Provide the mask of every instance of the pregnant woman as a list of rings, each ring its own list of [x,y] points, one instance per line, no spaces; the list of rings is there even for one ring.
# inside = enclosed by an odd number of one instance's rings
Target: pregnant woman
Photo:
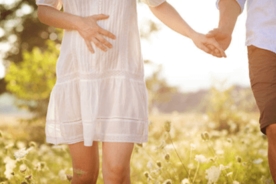
[[[104,182],[108,184],[130,184],[130,159],[134,144],[147,141],[148,129],[147,94],[144,80],[143,61],[140,48],[140,41],[137,22],[136,0],[36,0],[38,7],[38,16],[40,21],[48,25],[64,29],[64,36],[62,41],[60,54],[57,63],[56,71],[57,75],[57,81],[51,93],[46,120],[46,139],[48,143],[57,144],[68,144],[73,166],[73,184],[88,184],[96,183],[99,170],[99,159],[98,142],[102,142],[102,166]],[[196,46],[205,51],[220,57],[224,56],[224,52],[219,47],[215,40],[198,33],[193,30],[165,0],[145,0],[152,11],[162,22],[177,32],[192,39]],[[210,51],[207,46],[214,49]]]

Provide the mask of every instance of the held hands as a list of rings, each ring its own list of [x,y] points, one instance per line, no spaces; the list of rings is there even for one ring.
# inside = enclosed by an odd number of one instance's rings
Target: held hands
[[[215,38],[210,37],[206,37],[205,35],[195,32],[191,37],[191,38],[196,46],[200,49],[207,53],[220,58],[222,57],[226,57],[226,55],[223,49],[220,45],[215,39]]]
[[[97,21],[102,20],[108,19],[109,16],[108,15],[98,14],[99,15],[94,15],[87,17],[82,17],[77,30],[79,33],[84,39],[87,46],[90,51],[90,52],[95,53],[95,51],[91,43],[92,42],[99,48],[103,51],[107,51],[108,49],[112,48],[112,44],[111,43],[107,41],[106,37],[109,38],[114,39],[116,38],[115,35],[108,31],[100,27],[97,23]]]
[[[229,33],[219,28],[216,28],[210,31],[209,32],[206,36],[208,38],[214,38],[219,44],[222,49],[225,50],[228,48],[231,42],[231,35],[230,31]]]

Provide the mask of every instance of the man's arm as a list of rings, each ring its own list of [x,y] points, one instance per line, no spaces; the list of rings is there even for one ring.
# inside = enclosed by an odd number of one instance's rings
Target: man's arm
[[[236,0],[220,0],[218,4],[220,13],[220,17],[219,24],[218,28],[223,31],[223,32],[231,35],[235,26],[237,19],[241,12],[242,11],[240,6]]]
[[[207,34],[207,37],[215,37],[215,38],[219,43],[224,50],[226,50],[230,44],[231,42],[232,33],[233,31],[238,17],[242,11],[245,0],[239,0],[239,2],[236,0],[221,0],[218,2],[219,12],[220,12],[219,23],[218,28],[215,29],[211,31]]]

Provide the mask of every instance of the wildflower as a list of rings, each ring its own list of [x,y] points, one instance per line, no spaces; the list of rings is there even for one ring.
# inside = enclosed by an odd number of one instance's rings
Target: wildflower
[[[146,178],[149,178],[149,173],[147,172],[145,172],[144,175]]]
[[[206,170],[206,179],[208,180],[208,184],[216,183],[218,181],[221,171],[219,167],[212,166],[212,167]]]
[[[228,177],[233,175],[233,172],[230,172],[225,175]]]
[[[68,181],[71,181],[73,178],[71,175],[66,175]]]
[[[237,156],[236,159],[238,163],[241,163],[242,161],[241,157]]]
[[[8,149],[13,147],[14,145],[14,143],[10,143],[12,142],[8,143],[5,147],[5,149]]]
[[[172,180],[171,179],[167,179],[167,180],[162,183],[164,184],[172,184]]]
[[[189,179],[186,178],[182,180],[181,183],[182,184],[190,184]]]
[[[209,132],[205,132],[204,135],[206,140],[209,140],[210,138],[209,134],[207,133]]]
[[[59,175],[60,180],[67,180],[67,176],[65,172],[65,170],[60,170],[58,175]]]
[[[165,158],[166,161],[169,161],[170,159],[170,155],[168,154],[166,154],[164,158]]]
[[[27,166],[24,164],[22,164],[22,166],[21,164],[19,168],[20,172],[24,173],[27,169]]]
[[[32,148],[25,149],[27,148],[23,148],[19,150],[14,153],[14,155],[16,159],[20,159],[24,157],[28,154],[31,149]]]
[[[190,148],[191,150],[195,150],[196,149],[196,145],[194,144],[190,144]]]
[[[10,158],[11,157],[6,157],[4,160],[5,165],[6,163],[5,168],[5,173],[4,171],[5,176],[7,179],[11,179],[13,176],[14,175],[13,170],[16,166],[16,161]]]
[[[170,132],[171,128],[171,122],[170,121],[166,121],[165,124],[165,130],[166,132]]]
[[[209,162],[216,162],[217,158],[217,156],[216,156],[209,158]]]
[[[201,132],[201,137],[205,142],[206,139],[204,134],[202,133]]]
[[[36,147],[38,145],[33,141],[32,140],[29,144],[30,147]]]
[[[203,155],[196,155],[195,158],[196,161],[200,163],[204,163],[208,161],[207,160],[205,156]]]
[[[260,158],[252,161],[254,162],[252,163],[257,164],[261,164],[263,161],[264,160]]]
[[[206,141],[210,139],[210,137],[208,133],[209,132],[203,132],[205,133],[201,133],[201,138]]]
[[[228,137],[227,142],[231,144],[232,143],[232,139],[230,137],[229,139]]]
[[[153,164],[150,160],[147,164],[147,168],[149,168],[151,170],[153,168]]]
[[[32,175],[28,175],[24,178],[28,181],[30,181],[32,179]]]
[[[16,142],[16,147],[20,149],[27,147],[26,146],[24,142],[20,141]]]
[[[225,170],[231,167],[229,166],[225,166],[221,164],[220,165],[219,167],[221,171]]]
[[[163,167],[162,166],[161,162],[160,161],[156,161],[158,162],[156,163],[159,168]]]
[[[224,150],[217,150],[216,153],[218,155],[223,155],[224,154]]]

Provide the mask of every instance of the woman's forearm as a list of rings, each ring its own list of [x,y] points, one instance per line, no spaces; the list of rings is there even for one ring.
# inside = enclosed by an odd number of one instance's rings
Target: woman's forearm
[[[76,30],[80,28],[82,22],[81,17],[63,12],[51,7],[47,6],[40,5],[39,4],[37,13],[40,21],[45,24],[51,26],[58,28],[60,28],[70,30]]]
[[[191,38],[192,36],[195,32],[183,19],[179,14],[169,3],[165,2],[160,5],[156,7],[150,7],[151,10],[155,16],[167,26],[173,30],[179,33],[184,36]]]
[[[108,41],[106,39],[107,37],[112,39],[116,39],[115,35],[108,31],[98,26],[97,21],[102,20],[108,19],[109,16],[101,14],[97,15],[93,15],[86,17],[82,17],[63,12],[60,11],[51,7],[39,5],[38,10],[38,17],[41,22],[48,25],[59,28],[70,30],[74,30],[78,31],[85,41],[86,44],[89,50],[93,53],[96,52],[91,44],[93,42],[96,46],[97,47],[104,51],[106,51],[110,48],[112,48],[112,44]]]

